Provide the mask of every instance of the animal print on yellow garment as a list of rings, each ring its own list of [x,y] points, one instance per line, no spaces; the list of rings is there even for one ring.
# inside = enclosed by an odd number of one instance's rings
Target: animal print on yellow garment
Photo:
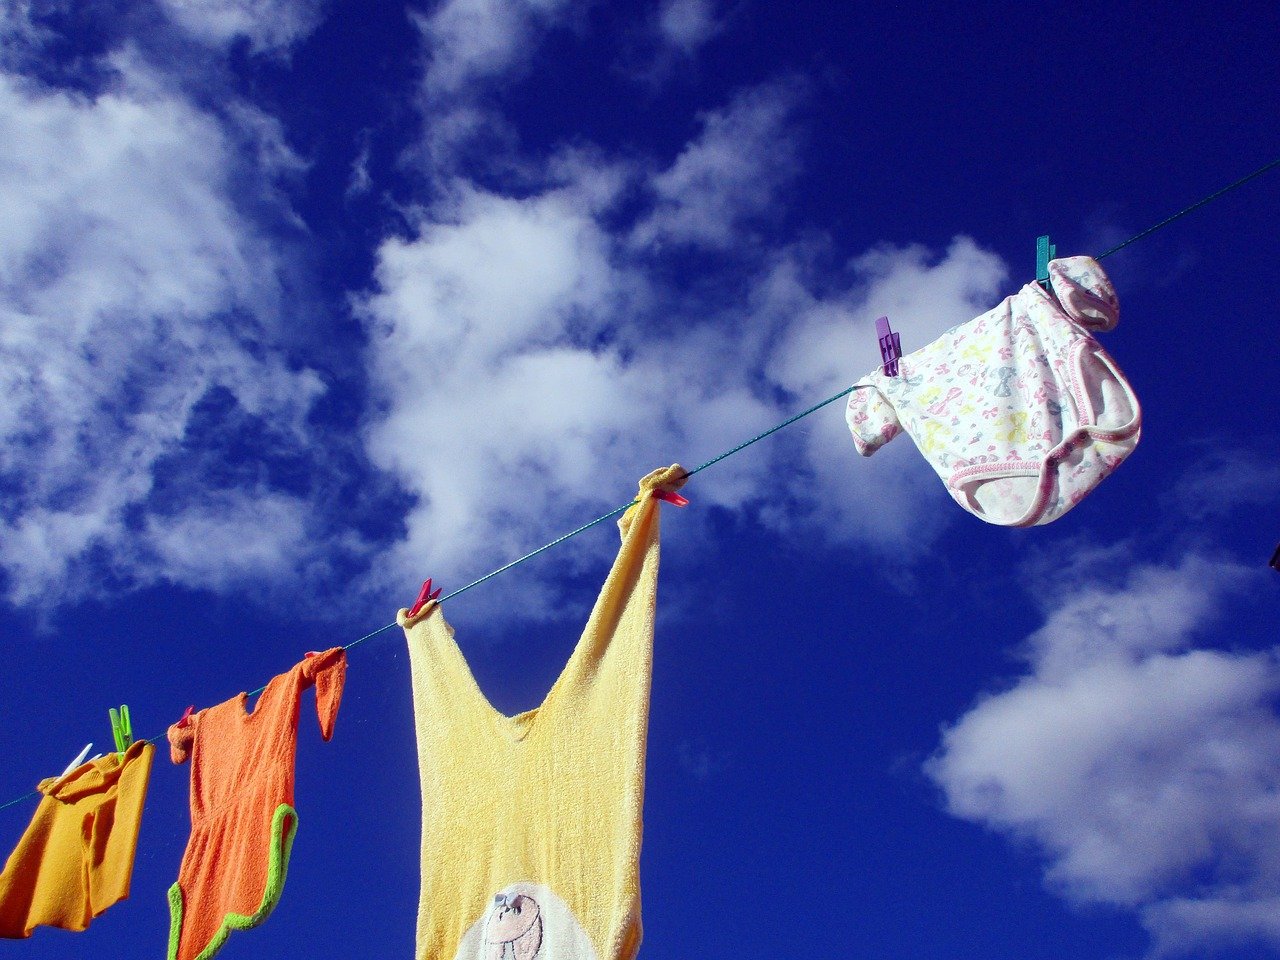
[[[484,915],[471,926],[462,939],[454,960],[597,960],[597,956],[587,935],[568,906],[545,885],[521,882],[508,885],[493,897]]]

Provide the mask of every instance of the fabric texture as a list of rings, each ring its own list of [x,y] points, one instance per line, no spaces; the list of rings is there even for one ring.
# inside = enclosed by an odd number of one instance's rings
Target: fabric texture
[[[679,489],[687,474],[676,464],[643,478],[637,501],[618,521],[623,543],[578,642],[563,671],[539,707],[511,717],[500,714],[481,692],[439,607],[433,601],[411,620],[403,608],[396,617],[406,633],[410,656],[422,796],[421,888],[416,941],[417,960],[621,960],[635,956],[641,939],[639,869],[644,768],[659,550],[659,507],[653,491]]]
[[[1050,292],[1033,282],[987,313],[954,328],[926,346],[902,358],[897,378],[878,370],[859,381],[847,404],[846,418],[859,453],[868,456],[901,432],[907,431],[960,506],[987,522],[1013,527],[1051,523],[1081,501],[1136,448],[1142,415],[1137,398],[1118,366],[1091,333],[1115,328],[1119,311],[1115,290],[1102,268],[1089,257],[1071,257],[1049,263]]]
[[[32,820],[0,874],[0,938],[26,938],[36,926],[43,925],[84,932],[92,920],[115,903],[128,897],[141,818],[155,749],[147,741],[137,741],[123,755],[113,752],[77,767],[63,776],[44,780],[37,787],[43,795]]]
[[[297,822],[294,800],[295,755],[302,692],[315,685],[317,716],[324,741],[331,739],[345,681],[346,653],[338,647],[308,657],[289,671],[270,680],[251,713],[246,711],[247,693],[191,715],[186,726],[171,725],[168,736],[174,764],[191,760],[191,834],[176,882],[169,890],[171,919],[168,960],[207,960],[221,949],[232,929],[247,929],[262,923],[275,907],[282,893]]]

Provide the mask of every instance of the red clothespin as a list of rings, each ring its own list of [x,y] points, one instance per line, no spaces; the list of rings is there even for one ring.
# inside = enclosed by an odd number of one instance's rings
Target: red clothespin
[[[190,717],[194,709],[194,705],[189,705],[175,725],[179,728],[186,728],[190,722]]]
[[[686,498],[675,492],[661,489],[654,489],[652,495],[656,498],[679,507],[687,506],[690,501]]]
[[[899,334],[891,330],[887,316],[878,318],[875,322],[882,361],[883,372],[888,376],[898,376],[898,361],[902,355],[900,338]]]
[[[431,590],[432,586],[432,579],[428,578],[424,583],[416,601],[408,613],[409,618],[415,617],[428,602],[438,599],[442,591],[442,588],[436,589],[433,594]]]

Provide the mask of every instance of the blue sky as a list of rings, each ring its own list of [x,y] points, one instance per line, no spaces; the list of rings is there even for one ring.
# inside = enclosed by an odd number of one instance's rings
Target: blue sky
[[[87,740],[110,744],[107,707],[128,702],[140,736],[161,733],[189,703],[207,707],[392,619],[427,575],[448,591],[631,497],[640,475],[675,460],[693,466],[846,385],[875,365],[874,317],[887,312],[909,351],[993,305],[1031,278],[1037,234],[1051,232],[1062,255],[1098,252],[1279,155],[1280,14],[1272,3],[1237,3],[1228,18],[1202,4],[972,5],[489,0],[364,4],[303,0],[5,0],[0,9],[0,627],[6,640],[3,800],[61,770]],[[1073,512],[1043,529],[996,529],[960,511],[906,439],[859,459],[836,404],[695,477],[687,510],[666,509],[645,819],[643,955],[936,957],[1117,958],[1280,956],[1280,660],[1275,646],[1280,576],[1265,566],[1280,534],[1273,262],[1280,173],[1273,172],[1105,261],[1121,300],[1121,325],[1103,338],[1144,402],[1143,438],[1133,457]],[[232,939],[223,957],[411,955],[419,806],[405,650],[398,629],[356,648],[332,744],[303,722],[299,758],[300,829],[283,901],[265,927]],[[508,713],[539,703],[568,655],[617,543],[605,525],[451,602],[447,612],[485,693]],[[154,770],[131,897],[78,936],[44,929],[15,950],[37,958],[158,956],[167,941],[167,901],[187,837],[187,770],[162,761]],[[0,833],[16,843],[34,804],[0,810]]]

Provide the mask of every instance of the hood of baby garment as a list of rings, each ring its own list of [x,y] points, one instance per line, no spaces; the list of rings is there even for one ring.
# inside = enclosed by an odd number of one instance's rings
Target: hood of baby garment
[[[48,778],[40,783],[38,788],[41,793],[67,803],[72,803],[84,797],[105,791],[117,782],[124,768],[142,753],[148,745],[146,741],[137,741],[122,755],[114,751],[83,764],[61,777]]]

